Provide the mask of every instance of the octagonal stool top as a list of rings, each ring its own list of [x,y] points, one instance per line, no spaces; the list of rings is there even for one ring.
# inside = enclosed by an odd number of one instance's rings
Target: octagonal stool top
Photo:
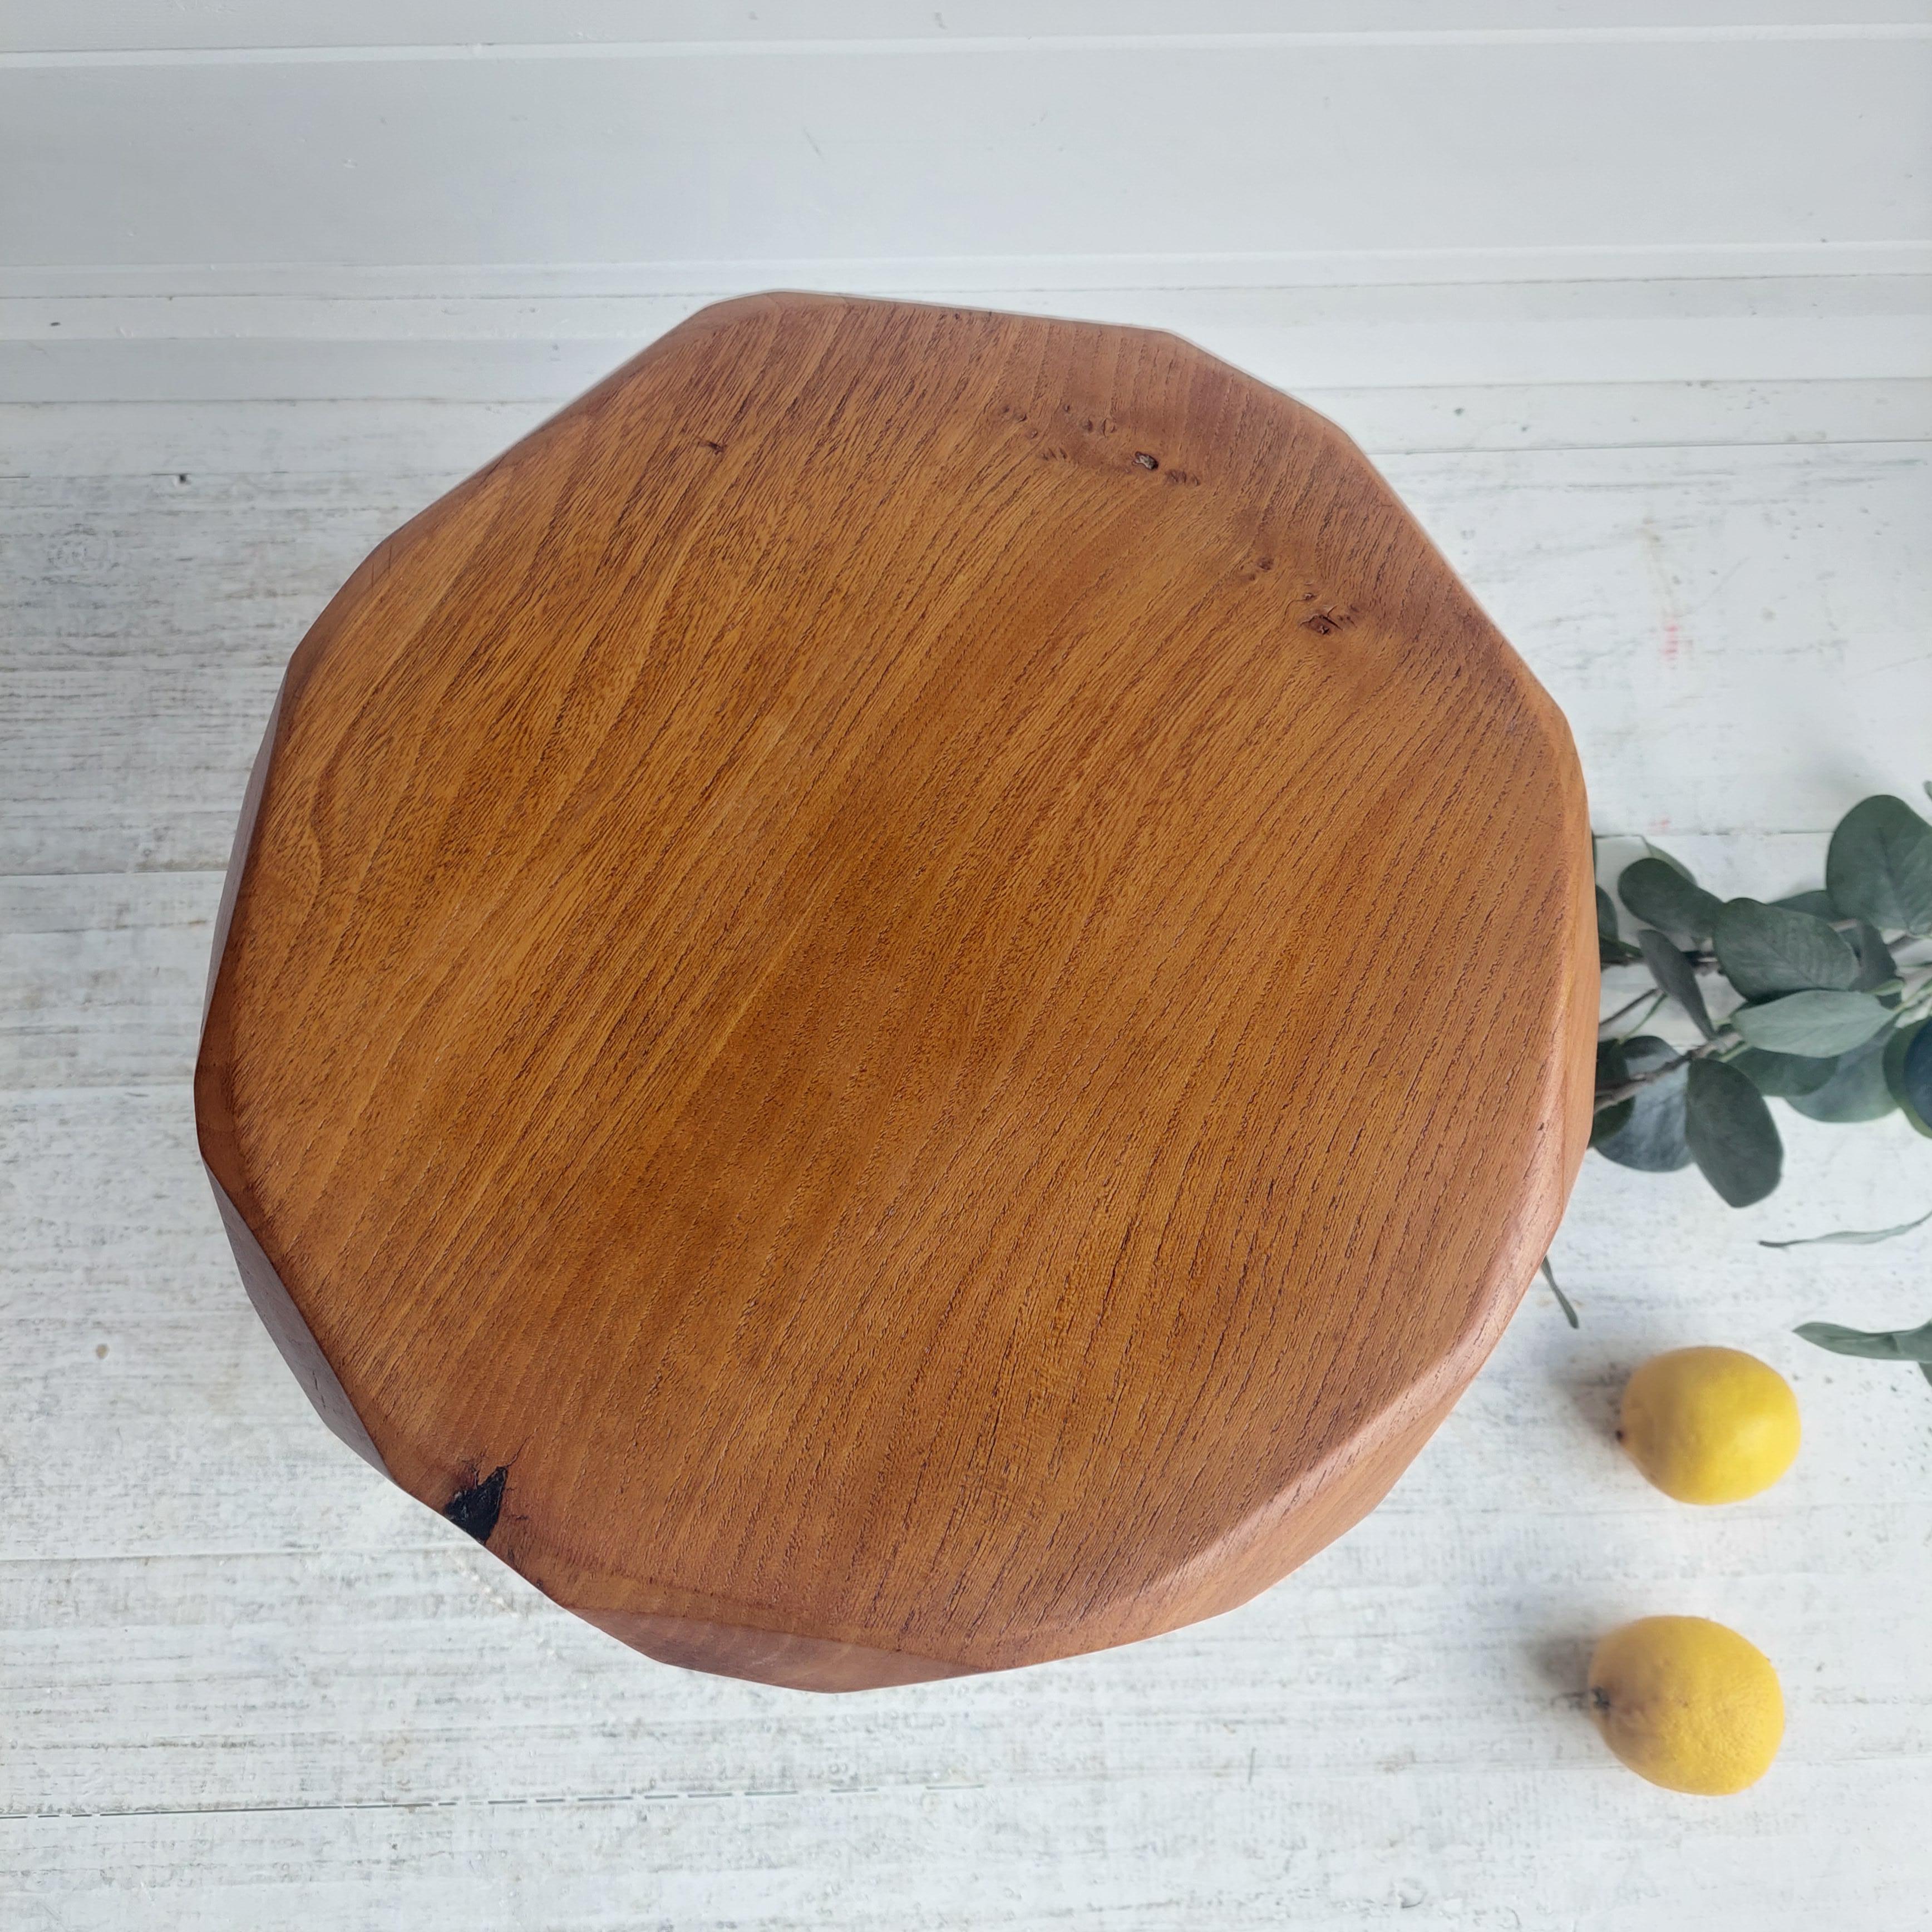
[[[1310,410],[1164,334],[938,308],[793,294],[729,302],[696,315],[382,544],[328,604],[292,659],[242,817],[195,1086],[201,1145],[250,1295],[320,1412],[361,1453],[563,1605],[659,1659],[801,1688],[854,1688],[1012,1666],[1136,1640],[1232,1607],[1283,1575],[1376,1503],[1480,1365],[1543,1256],[1587,1140],[1597,1000],[1591,853],[1582,784],[1562,716],[1352,443]]]

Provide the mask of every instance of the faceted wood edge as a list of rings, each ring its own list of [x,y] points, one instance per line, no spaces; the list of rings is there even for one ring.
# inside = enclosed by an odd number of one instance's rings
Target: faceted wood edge
[[[574,1613],[627,1646],[664,1664],[796,1690],[832,1693],[903,1686],[980,1673],[979,1667],[830,1640],[632,1611],[578,1608]]]
[[[251,1304],[317,1413],[335,1435],[386,1477],[390,1472],[335,1374],[260,1243],[211,1170],[209,1180],[242,1280]]]

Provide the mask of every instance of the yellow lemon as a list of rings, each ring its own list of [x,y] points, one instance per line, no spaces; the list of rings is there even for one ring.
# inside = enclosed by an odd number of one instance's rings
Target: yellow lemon
[[[1797,1401],[1789,1384],[1774,1369],[1750,1354],[1726,1347],[1697,1346],[1670,1351],[1649,1359],[1632,1375],[1623,1393],[1618,1438],[1644,1475],[1658,1488],[1682,1502],[1712,1504],[1741,1500],[1768,1488],[1788,1469],[1799,1450],[1800,1429]]]
[[[1649,1781],[1674,1791],[1706,1796],[1730,1795],[1754,1784],[1772,1765],[1782,1738],[1785,1713],[1779,1681],[1769,1659],[1737,1632],[1703,1617],[1663,1616],[1641,1618],[1612,1633],[1598,1644],[1589,1667],[1590,1712],[1610,1748],[1622,1762]]]

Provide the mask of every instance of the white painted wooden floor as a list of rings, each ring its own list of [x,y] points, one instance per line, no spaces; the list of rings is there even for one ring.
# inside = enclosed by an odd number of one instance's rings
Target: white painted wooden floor
[[[1534,1287],[1490,1365],[1382,1510],[1246,1610],[1139,1648],[1007,1676],[828,1700],[672,1672],[573,1622],[355,1459],[316,1420],[242,1295],[194,1154],[188,1081],[212,917],[245,772],[286,656],[340,578],[398,522],[707,295],[783,281],[919,293],[1172,327],[1327,409],[1367,446],[1570,714],[1603,832],[1657,835],[1722,892],[1814,884],[1828,826],[1857,797],[1932,776],[1932,352],[1921,7],[1874,2],[1850,27],[1799,0],[1642,8],[1470,0],[1447,25],[1396,0],[1171,8],[1067,4],[1047,46],[1040,16],[985,0],[938,11],[864,0],[751,16],[692,0],[640,14],[596,0],[275,0],[256,9],[19,1],[0,35],[0,184],[32,182],[0,214],[0,1924],[47,1932],[508,1932],[1310,1929],[1310,1932],[1889,1932],[1932,1923],[1932,1390],[1915,1373],[1822,1355],[1788,1333],[1810,1316],[1889,1327],[1932,1316],[1932,1230],[1886,1247],[1770,1253],[1756,1239],[1894,1222],[1932,1206],[1932,1150],[1899,1124],[1827,1129],[1780,1109],[1790,1179],[1760,1208],[1727,1210],[1693,1174],[1642,1177],[1590,1160],[1554,1252],[1580,1332]],[[1580,1708],[1593,1636],[1651,1611],[1700,1612],[1738,1625],[1778,1664],[1790,1709],[1784,1753],[1761,1786],[1721,1802],[1654,1791],[1612,1762]],[[1622,1376],[1654,1350],[1697,1340],[1754,1349],[1793,1379],[1808,1435],[1792,1476],[1753,1503],[1694,1512],[1647,1489],[1607,1436]],[[1347,196],[1275,194],[1282,102],[1348,146]],[[1444,118],[1429,51],[1484,66],[1483,114]],[[598,166],[677,191],[598,200]],[[1605,165],[1564,169],[1570,118]],[[472,168],[487,189],[438,202],[434,182]]]

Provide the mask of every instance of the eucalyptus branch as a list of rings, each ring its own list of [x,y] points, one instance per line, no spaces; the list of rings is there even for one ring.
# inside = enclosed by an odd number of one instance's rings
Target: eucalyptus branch
[[[1593,1112],[1600,1112],[1634,1096],[1645,1088],[1694,1061],[1740,1048],[1745,1042],[1734,1032],[1725,1031],[1715,1038],[1688,1049],[1653,1070],[1596,1092]]]
[[[1850,1124],[1895,1113],[1932,1138],[1932,824],[1903,799],[1884,795],[1863,800],[1832,833],[1823,886],[1774,902],[1719,896],[1699,885],[1690,870],[1646,840],[1646,854],[1596,890],[1600,962],[1606,968],[1643,964],[1651,984],[1600,1020],[1591,1145],[1601,1156],[1639,1172],[1670,1173],[1694,1166],[1727,1205],[1743,1208],[1763,1200],[1780,1184],[1786,1155],[1773,1106],[1786,1106],[1814,1121]],[[1806,1340],[1844,1352],[1916,1361],[1932,1382],[1932,1322],[1916,1330],[1870,1334],[1816,1323],[1798,1330]],[[1682,1049],[1650,1030],[1654,1015],[1672,1000],[1706,1037]],[[1858,1244],[1902,1238],[1932,1222],[1930,1214],[1897,1226],[1812,1236],[1808,1240]],[[1618,902],[1641,928],[1626,935]],[[1711,980],[1726,999],[1707,1000]]]

